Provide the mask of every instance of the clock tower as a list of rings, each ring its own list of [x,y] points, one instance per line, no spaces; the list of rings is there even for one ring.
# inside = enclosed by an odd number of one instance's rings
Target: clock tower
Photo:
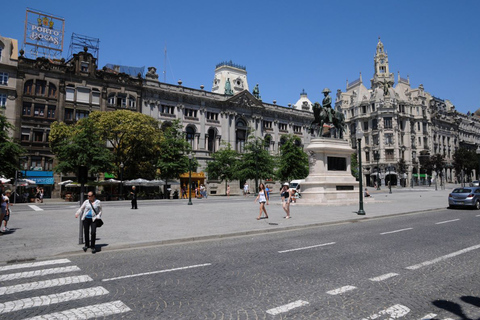
[[[374,76],[371,80],[371,87],[374,89],[378,87],[384,87],[386,82],[390,87],[393,87],[394,81],[394,74],[389,72],[388,55],[384,49],[384,46],[379,37],[376,49],[376,53],[374,57]]]

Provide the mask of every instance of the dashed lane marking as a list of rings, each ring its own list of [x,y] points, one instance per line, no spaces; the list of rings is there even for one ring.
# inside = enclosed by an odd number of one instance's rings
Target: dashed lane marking
[[[3,271],[19,269],[25,268],[40,267],[49,265],[60,264],[68,263],[72,262],[68,259],[56,259],[58,260],[54,260],[42,261],[38,262],[26,263],[11,265],[0,267],[0,272]]]
[[[356,287],[354,286],[345,286],[343,287],[328,291],[325,293],[332,295],[336,295],[340,294],[356,289]]]
[[[34,297],[1,303],[0,304],[0,314],[21,310],[34,307],[43,306],[75,300],[108,294],[109,293],[104,287],[99,286],[91,288],[69,291],[61,293],[41,296]]]
[[[398,276],[398,274],[396,273],[389,273],[376,277],[368,279],[375,282],[378,282],[386,280],[393,277]]]
[[[29,278],[37,276],[42,276],[51,274],[64,273],[69,272],[80,271],[80,268],[76,266],[69,266],[67,267],[62,267],[46,269],[32,271],[24,272],[9,274],[0,275],[0,281],[14,280],[24,278]]]
[[[386,232],[380,233],[380,235],[384,235],[389,234],[400,232],[411,230],[414,228],[404,228],[406,229],[402,229]]]
[[[60,278],[47,280],[43,281],[39,281],[28,283],[3,287],[0,287],[0,295],[4,295],[21,292],[42,289],[72,284],[82,283],[86,282],[93,281],[93,279],[85,274],[80,276],[76,276]]]
[[[480,245],[474,245],[476,246],[469,247],[449,254],[432,260],[426,261],[422,263],[407,267],[405,268],[411,270],[415,270],[425,266],[431,265],[438,262],[457,256],[480,248]]]
[[[35,205],[27,205],[35,211],[43,211],[45,210]]]
[[[109,281],[123,279],[136,277],[161,273],[176,271],[183,270],[200,267],[209,266],[212,264],[210,263],[205,263],[207,264],[202,264],[189,266],[176,268],[171,269],[161,270],[143,273],[136,274],[111,278],[106,279],[102,279],[102,281]]]
[[[398,304],[396,304],[386,309],[381,311],[376,314],[369,316],[371,317],[364,318],[361,320],[366,320],[377,319],[383,316],[383,315],[387,315],[390,317],[387,319],[396,319],[401,318],[405,316],[411,311],[408,307]]]
[[[331,245],[335,244],[335,242],[332,242],[328,243],[316,245],[306,247],[291,249],[280,251],[277,252],[279,253],[283,253],[297,251],[301,250],[305,250],[319,247]]]
[[[428,314],[422,317],[420,320],[430,320],[434,319],[437,315],[438,314],[431,313],[429,314]]]
[[[435,223],[437,225],[447,223],[458,221],[461,219],[454,219],[452,220],[443,221]]]
[[[305,301],[299,300],[285,305],[270,309],[266,311],[268,314],[275,315],[286,312],[295,308],[302,307],[300,306],[308,305],[309,303]]]
[[[111,315],[124,313],[132,310],[129,307],[119,300],[117,301],[94,305],[62,311],[62,312],[55,313],[29,318],[23,320],[47,320],[70,319],[78,319],[80,320],[105,317]]]

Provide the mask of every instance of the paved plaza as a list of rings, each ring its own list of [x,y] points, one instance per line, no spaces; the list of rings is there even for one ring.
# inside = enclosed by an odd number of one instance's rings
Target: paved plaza
[[[273,193],[268,209],[269,219],[256,220],[259,209],[258,203],[254,203],[255,197],[232,196],[228,198],[221,196],[192,200],[193,205],[187,205],[188,200],[138,200],[139,210],[131,210],[130,201],[103,202],[103,218],[105,225],[97,231],[97,246],[100,250],[97,254],[107,251],[138,247],[223,238],[312,227],[338,223],[345,223],[446,208],[448,193],[456,186],[452,184],[443,189],[433,187],[393,188],[390,195],[388,188],[383,187],[380,191],[369,189],[373,197],[365,199],[364,208],[366,216],[356,215],[359,205],[331,206],[316,206],[297,204],[291,206],[291,219],[285,219],[279,195]],[[45,203],[37,205],[25,204],[14,204],[12,217],[9,223],[10,231],[0,236],[3,250],[0,260],[0,264],[32,260],[40,260],[65,255],[85,254],[79,244],[79,220],[73,217],[79,203],[68,203],[48,199]]]

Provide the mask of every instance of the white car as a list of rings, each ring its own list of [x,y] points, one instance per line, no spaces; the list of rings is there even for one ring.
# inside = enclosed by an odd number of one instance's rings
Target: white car
[[[299,185],[301,190],[301,186],[303,182],[305,182],[304,178],[299,180],[294,180],[290,181],[289,186],[289,188],[294,190],[296,191]]]

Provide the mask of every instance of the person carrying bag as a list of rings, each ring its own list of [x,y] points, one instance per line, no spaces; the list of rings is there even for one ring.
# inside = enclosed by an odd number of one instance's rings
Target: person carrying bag
[[[102,209],[100,200],[97,200],[96,197],[95,192],[90,191],[88,194],[88,199],[84,201],[80,208],[76,211],[75,216],[77,219],[82,213],[81,219],[83,222],[85,242],[83,249],[85,253],[90,247],[93,254],[96,253],[95,241],[96,239],[96,231],[97,227],[101,227],[103,225],[102,214]],[[89,240],[91,235],[91,241]],[[89,228],[91,232],[89,233]]]

